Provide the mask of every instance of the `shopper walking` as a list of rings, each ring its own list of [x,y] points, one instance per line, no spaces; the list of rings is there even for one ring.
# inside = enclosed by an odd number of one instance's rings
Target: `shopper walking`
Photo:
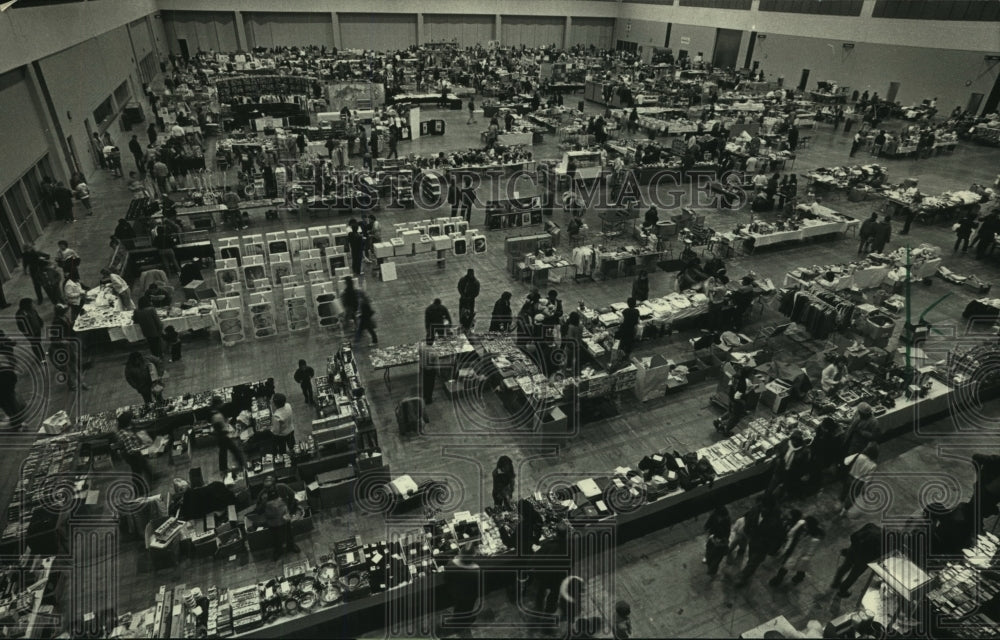
[[[360,340],[361,335],[364,331],[368,332],[371,338],[371,346],[378,346],[378,338],[375,330],[376,326],[374,319],[375,312],[372,306],[369,296],[363,291],[357,291],[358,303],[358,318],[357,327],[355,335],[355,341]]]
[[[93,216],[94,214],[92,207],[90,189],[82,175],[79,175],[78,179],[73,181],[74,183],[72,187],[75,198],[82,204],[87,216]]]
[[[293,411],[284,394],[276,392],[272,398],[272,432],[276,438],[278,453],[291,453],[295,446],[295,433],[293,421]]]
[[[1000,230],[1000,209],[994,209],[981,223],[975,239],[976,249],[976,259],[983,259],[993,253],[994,246],[996,242],[996,237]]]
[[[143,356],[139,351],[132,351],[128,357],[124,372],[125,381],[141,395],[145,403],[149,404],[160,398],[163,390],[162,377],[164,371],[162,361],[159,357],[151,356]]]
[[[475,318],[475,302],[481,291],[480,281],[476,278],[474,269],[469,268],[466,275],[458,281],[459,305],[460,325],[466,332],[470,332]]]
[[[131,429],[134,418],[132,411],[128,410],[117,416],[117,429],[113,435],[114,445],[120,456],[130,468],[136,498],[143,498],[148,495],[154,475],[148,459],[143,451],[145,447],[140,437]]]
[[[873,523],[867,523],[850,535],[850,546],[841,551],[842,560],[834,575],[831,588],[837,590],[836,597],[845,598],[850,596],[850,588],[854,583],[868,568],[868,564],[877,560],[883,555],[883,533],[881,528]]]
[[[862,494],[870,476],[876,470],[879,453],[879,448],[877,443],[873,441],[868,443],[861,452],[848,455],[843,461],[844,469],[843,487],[840,496],[842,508],[839,514],[842,517],[847,515],[851,508],[857,504],[857,500]]]
[[[144,159],[145,151],[138,139],[137,135],[132,135],[128,144],[128,148],[133,157],[134,162],[136,166],[136,170],[141,176],[145,177],[146,169]]]
[[[867,403],[863,402],[858,404],[856,411],[846,432],[844,440],[845,444],[844,455],[849,455],[863,451],[870,442],[877,441],[880,434],[878,423],[871,406]]]
[[[31,298],[22,298],[19,303],[15,318],[18,329],[29,343],[32,352],[37,362],[43,365],[46,364],[44,348],[42,342],[44,323]]]
[[[760,498],[757,505],[751,508],[743,518],[743,538],[747,551],[747,561],[736,584],[739,587],[745,586],[758,568],[769,555],[776,555],[781,548],[785,541],[785,528],[781,517],[781,513],[772,497],[765,495]]]
[[[843,435],[840,424],[831,417],[825,417],[820,423],[816,430],[810,446],[811,456],[811,461],[808,482],[809,489],[813,491],[819,490],[822,485],[824,472],[836,463],[838,464],[842,461],[844,448]]]
[[[236,458],[238,464],[237,471],[243,471],[247,465],[246,457],[239,444],[236,431],[220,410],[215,409],[210,416],[210,424],[217,449],[219,473],[224,479],[231,469],[229,457],[230,453]]]
[[[958,251],[961,245],[963,253],[967,252],[971,235],[978,225],[978,216],[973,212],[968,212],[953,228],[956,234],[956,240],[953,249],[953,253]]]
[[[718,506],[705,521],[704,529],[706,536],[706,543],[703,562],[707,567],[708,575],[714,577],[723,558],[729,554],[732,524],[729,513],[725,506]]]
[[[293,375],[294,380],[299,384],[303,394],[305,404],[310,405],[314,404],[314,400],[312,384],[312,380],[315,374],[314,369],[307,364],[306,360],[300,359],[298,362],[298,366]]]
[[[809,469],[811,462],[811,452],[801,431],[795,430],[784,444],[779,447],[772,465],[772,474],[766,491],[767,495],[775,495],[781,498],[786,497],[798,497],[803,493],[804,478]]]
[[[872,251],[876,253],[883,253],[884,249],[891,238],[891,220],[889,215],[886,215],[881,221],[877,222],[873,230],[872,241]]]
[[[86,301],[85,291],[79,282],[78,275],[74,274],[66,275],[62,290],[65,302],[70,307],[72,320],[74,323],[83,312],[83,306]]]
[[[349,221],[350,230],[347,236],[347,243],[351,256],[352,272],[356,278],[363,276],[363,262],[365,255],[365,238],[359,222],[354,218]]]
[[[138,309],[132,313],[133,322],[138,325],[142,334],[147,342],[151,356],[161,360],[163,356],[163,324],[149,298],[142,296],[138,302]]]
[[[495,507],[505,510],[510,510],[514,507],[512,500],[514,492],[516,475],[512,461],[508,456],[502,455],[498,459],[495,467],[492,472],[492,495]]]
[[[341,294],[341,303],[344,309],[344,319],[345,323],[349,321],[356,326],[357,322],[358,300],[358,291],[355,287],[353,278],[349,276],[343,279],[344,288]]]
[[[857,151],[862,145],[864,138],[859,130],[854,136],[849,155],[850,157],[854,157]]]
[[[877,217],[877,213],[873,212],[870,217],[861,223],[858,233],[859,240],[858,255],[866,255],[871,251],[872,243],[878,223]]]
[[[79,280],[79,267],[82,261],[79,255],[74,249],[70,248],[68,242],[64,240],[60,240],[57,244],[58,248],[55,258],[56,263],[67,277],[72,276]]]
[[[488,328],[492,332],[501,332],[505,333],[510,331],[513,319],[511,305],[512,292],[504,291],[494,304],[492,311],[490,327]]]
[[[68,224],[76,221],[73,210],[73,202],[74,194],[72,190],[66,187],[62,181],[56,183],[52,190],[52,196],[55,203],[57,216]]]
[[[63,274],[51,261],[44,261],[42,268],[42,284],[47,296],[53,304],[64,304],[63,289]]]
[[[157,189],[157,197],[161,198],[169,194],[169,167],[163,162],[162,158],[157,157],[152,167],[152,173]]]
[[[470,97],[468,105],[469,118],[466,125],[470,125],[476,122],[475,117],[475,107],[474,98]]]
[[[45,277],[44,276],[44,267],[50,256],[43,252],[38,251],[33,245],[30,244],[23,246],[21,259],[24,272],[28,275],[32,282],[37,300],[37,304],[44,304],[43,293]]]
[[[780,585],[789,572],[793,573],[791,580],[792,584],[799,584],[804,580],[816,552],[822,544],[825,537],[825,532],[817,519],[813,515],[798,519],[789,530],[786,544],[781,553],[781,565],[775,575],[768,583],[772,588]]]
[[[157,131],[156,126],[152,121],[148,126],[146,131],[149,145],[152,146],[156,144],[157,138]]]
[[[425,332],[428,346],[433,344],[435,338],[445,335],[448,327],[452,326],[452,321],[449,310],[444,306],[439,298],[435,298],[433,302],[425,310]]]
[[[632,297],[641,303],[649,299],[649,283],[648,272],[644,269],[639,271],[638,275],[633,283],[632,290]]]
[[[633,296],[627,299],[627,308],[622,311],[622,322],[616,335],[618,343],[618,350],[626,361],[633,350],[637,335],[640,317],[637,305],[637,301]],[[613,353],[611,357],[616,357]]]

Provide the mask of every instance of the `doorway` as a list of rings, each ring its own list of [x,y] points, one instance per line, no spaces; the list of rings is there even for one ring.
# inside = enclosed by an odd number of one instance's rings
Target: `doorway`
[[[896,82],[890,82],[888,91],[885,97],[885,101],[889,103],[894,103],[900,87],[900,83]]]
[[[723,68],[736,68],[737,62],[742,36],[742,31],[738,30],[718,28],[717,31],[712,60],[713,66]]]
[[[801,75],[800,81],[798,85],[798,91],[807,91],[808,82],[810,71],[809,69],[803,69]]]
[[[969,100],[966,110],[969,114],[976,115],[978,112],[984,97],[984,94],[980,93],[972,93]]]
[[[180,52],[180,54],[185,61],[187,61],[190,59],[190,55],[188,46],[187,39],[183,38],[178,38],[178,45]]]

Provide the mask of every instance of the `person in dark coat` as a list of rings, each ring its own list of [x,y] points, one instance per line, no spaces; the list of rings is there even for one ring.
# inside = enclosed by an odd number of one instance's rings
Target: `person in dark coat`
[[[436,298],[425,310],[425,331],[428,344],[433,344],[434,338],[443,335],[446,328],[452,325],[452,321],[449,310],[442,303],[440,299]]]
[[[748,541],[747,556],[747,561],[736,584],[737,587],[745,586],[758,568],[769,555],[776,555],[784,544],[786,537],[786,529],[779,510],[772,497],[764,496],[758,505],[752,508],[745,517],[746,536]]]
[[[875,229],[878,224],[877,213],[873,212],[870,217],[862,222],[858,232],[859,242],[858,255],[865,255],[871,251],[872,241],[875,233]]]
[[[801,496],[803,485],[803,480],[810,468],[811,462],[811,452],[801,431],[796,430],[782,446],[778,447],[772,466],[772,473],[766,493],[770,495],[776,495],[780,487],[784,496],[795,497]]]
[[[632,289],[632,297],[641,302],[648,300],[649,296],[649,285],[648,272],[645,270],[641,270],[634,281]]]
[[[794,125],[789,129],[787,139],[789,148],[792,152],[796,150],[799,138],[799,131],[798,127]]]
[[[73,191],[68,188],[61,182],[57,182],[52,191],[52,195],[54,199],[58,215],[64,221],[68,223],[76,221],[73,211]]]
[[[976,244],[976,258],[981,260],[992,253],[996,240],[997,233],[1000,233],[1000,213],[995,209],[985,218],[981,224],[975,240]]]
[[[365,239],[360,226],[357,220],[351,219],[349,224],[351,230],[347,236],[347,242],[351,255],[352,272],[356,277],[360,277],[363,272],[363,266]]]
[[[470,331],[475,317],[475,303],[476,299],[480,293],[481,287],[480,283],[476,277],[474,269],[468,269],[467,274],[460,279],[457,286],[458,292],[460,296],[459,303],[460,324],[465,331]]]
[[[714,577],[723,558],[728,554],[731,529],[731,518],[725,506],[718,506],[706,520],[704,530],[707,535],[705,553],[703,561],[707,566],[708,574]]]
[[[831,587],[837,590],[836,597],[845,598],[850,596],[850,588],[854,583],[868,568],[868,564],[879,559],[883,553],[883,533],[881,528],[873,523],[868,523],[850,535],[850,547],[841,552],[843,559],[834,576]]]
[[[363,291],[357,291],[358,301],[358,321],[355,336],[356,341],[360,339],[362,332],[367,331],[371,338],[371,345],[374,346],[378,345],[378,338],[375,331],[376,325],[374,318],[375,312],[372,306],[369,296]]]
[[[138,300],[138,309],[133,312],[133,322],[138,325],[149,346],[151,355],[157,358],[163,358],[163,325],[155,308],[147,297],[143,296]]]
[[[22,262],[23,268],[32,281],[37,299],[37,304],[44,304],[43,294],[45,279],[44,273],[46,264],[50,258],[49,254],[37,250],[31,245],[26,245],[22,251]]]
[[[512,292],[506,291],[501,294],[500,298],[494,303],[489,330],[499,332],[508,332],[511,328],[513,318],[511,304]]]
[[[952,252],[957,252],[962,245],[962,253],[967,252],[971,235],[973,231],[978,225],[977,214],[970,212],[956,224],[955,234],[956,232],[956,241]]]
[[[891,225],[889,216],[887,214],[883,219],[875,224],[872,237],[872,251],[876,253],[882,253],[891,238]]]
[[[492,473],[492,496],[494,501],[494,505],[498,508],[509,510],[513,508],[512,498],[514,493],[516,476],[513,464],[511,458],[505,455],[501,455],[498,459],[496,466]]]
[[[878,440],[880,433],[877,419],[874,415],[873,409],[868,403],[862,402],[857,406],[855,414],[845,434],[843,455],[847,456],[864,450],[868,443]]]
[[[473,543],[467,547],[460,546],[458,554],[443,569],[445,588],[452,606],[452,615],[447,620],[445,629],[441,629],[442,634],[448,634],[456,632],[462,633],[474,624],[476,615],[476,605],[479,599],[482,579],[480,566],[473,561],[479,543]]]
[[[42,342],[44,323],[31,298],[24,298],[20,300],[18,310],[15,315],[16,324],[19,330],[29,342],[32,352],[39,363],[45,364],[45,353]]]
[[[140,394],[146,404],[153,402],[155,396],[153,388],[155,383],[163,373],[161,358],[150,356],[143,356],[140,352],[136,351],[131,353],[126,363],[124,374],[126,382]],[[151,367],[158,373],[154,379]]]
[[[155,145],[157,140],[157,130],[155,125],[152,121],[147,128],[147,135],[150,146]]]
[[[634,347],[640,316],[637,307],[637,301],[634,297],[630,297],[627,301],[627,308],[622,311],[622,322],[616,335],[619,342],[619,349],[626,358],[630,355]]]

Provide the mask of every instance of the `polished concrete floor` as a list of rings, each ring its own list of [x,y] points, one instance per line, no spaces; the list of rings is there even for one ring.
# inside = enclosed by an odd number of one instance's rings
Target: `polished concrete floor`
[[[929,436],[926,428],[893,440],[884,448],[881,469],[893,491],[892,513],[868,513],[837,519],[836,486],[806,501],[784,505],[816,515],[827,528],[828,538],[803,584],[772,589],[765,584],[773,569],[766,564],[747,588],[735,588],[731,566],[711,581],[701,564],[703,514],[620,545],[592,589],[595,602],[630,601],[635,636],[732,637],[781,613],[801,629],[811,618],[824,622],[855,605],[853,599],[839,600],[828,588],[839,550],[861,521],[918,511],[923,490],[912,473],[950,474],[967,500],[974,471],[966,461],[975,450],[996,450],[996,441],[957,433],[950,421],[940,421]],[[446,479],[453,490],[445,511],[481,510],[490,503],[489,473],[498,455],[511,455],[518,470],[518,496],[528,494],[562,476],[579,478],[638,463],[643,456],[662,449],[694,450],[718,439],[710,424],[719,411],[708,404],[716,382],[710,381],[670,397],[641,404],[630,396],[616,398],[607,416],[586,424],[574,438],[554,448],[541,448],[513,432],[469,437],[462,407],[448,402],[439,388],[425,436],[400,437],[392,414],[395,403],[418,385],[415,366],[394,371],[390,388],[370,366],[363,337],[358,352],[380,439],[393,475]],[[273,376],[279,389],[289,390],[299,435],[308,434],[310,415],[291,377],[297,360],[304,357],[318,369],[346,338],[337,330],[318,329],[315,318],[309,331],[290,333],[279,318],[279,336],[224,348],[216,335],[185,339],[183,361],[168,365],[167,394],[180,394]],[[457,313],[456,282],[472,266],[483,285],[478,307],[484,316],[501,292],[509,289],[519,301],[531,288],[509,277],[502,247],[506,232],[488,232],[489,254],[480,257],[450,258],[444,270],[429,264],[400,264],[398,281],[384,283],[366,277],[364,287],[374,301],[381,346],[415,342],[422,334],[421,310],[436,296]],[[121,612],[149,607],[159,584],[240,585],[277,574],[281,568],[266,557],[188,561],[177,568],[154,572],[139,540],[124,540],[116,557],[117,593],[107,592],[105,602]],[[67,239],[83,255],[83,280],[93,283],[108,257],[107,240],[130,197],[122,181],[100,173],[90,176],[96,215],[71,225],[51,224],[37,246],[54,252],[56,240]],[[74,414],[109,409],[138,401],[138,395],[122,381],[124,361],[130,346],[108,345],[92,349],[94,364],[85,377],[92,389],[73,394],[51,377],[35,389],[19,388],[46,397],[45,415],[64,407]],[[924,194],[966,188],[973,182],[993,183],[1000,150],[962,143],[953,155],[921,160],[877,160],[889,168],[890,182],[916,176]],[[848,236],[771,249],[727,261],[730,276],[751,270],[780,284],[783,274],[795,266],[844,262],[854,258],[856,240]],[[318,513],[315,532],[298,542],[306,556],[317,558],[336,541],[357,532],[367,541],[386,537],[390,526],[380,517],[355,508]],[[961,311],[974,294],[940,280],[913,288],[913,308],[917,315],[946,293],[951,296],[926,316],[937,328],[954,327],[953,336],[965,335]],[[400,143],[400,152],[424,154],[478,146],[483,120],[467,126],[465,112],[429,111],[447,122],[447,135]],[[997,267],[950,251],[954,236],[948,227],[916,225],[910,237],[895,235],[889,247],[926,242],[945,248],[945,265],[958,273],[976,273],[989,282],[997,275]],[[501,589],[485,598],[474,636],[519,636],[536,634]],[[798,154],[794,171],[801,174],[814,167],[847,164],[851,136],[822,125],[811,134],[812,144]],[[555,286],[568,307],[581,300],[597,308],[629,297],[630,279],[597,281],[564,281]],[[689,359],[691,331],[641,344],[635,356],[659,353],[678,359]],[[825,348],[825,343],[780,341],[776,358],[800,362]],[[9,463],[0,470],[1,499],[8,499],[17,470],[18,448],[28,441],[9,439]],[[748,212],[705,210],[707,225],[721,230],[749,220]],[[248,233],[307,227],[315,222],[286,217],[274,222],[255,221]],[[860,218],[878,203],[853,203],[834,195],[823,204]],[[172,476],[187,477],[187,468],[170,468],[164,459],[153,460],[158,490],[165,490]],[[652,297],[674,289],[674,274],[658,270],[650,275]],[[394,222],[434,216],[416,211],[385,211],[378,216],[386,229]],[[23,275],[4,285],[9,301],[28,295],[30,284]],[[764,309],[745,332],[750,334],[781,319],[774,309]],[[193,465],[215,471],[214,450],[195,450]],[[557,158],[558,145],[548,140],[534,149],[537,158]],[[729,505],[734,518],[747,509],[749,499]],[[958,460],[941,456],[942,447],[959,446]],[[12,318],[3,318],[0,324],[16,336]],[[482,208],[473,212],[473,226],[482,225]],[[601,605],[600,615],[609,621],[613,612]],[[555,222],[565,225],[565,213],[556,211]],[[934,336],[935,346],[947,345],[947,338]],[[236,235],[234,231],[219,231],[214,238]],[[47,320],[52,308],[46,303],[41,310]]]

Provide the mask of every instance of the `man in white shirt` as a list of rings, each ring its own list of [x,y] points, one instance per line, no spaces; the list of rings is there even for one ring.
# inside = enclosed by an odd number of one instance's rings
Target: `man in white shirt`
[[[179,125],[175,123],[171,126],[170,133],[171,138],[179,138],[177,137],[184,138],[185,134],[184,128]]]
[[[84,300],[84,291],[78,280],[78,276],[74,274],[67,275],[63,288],[63,293],[66,303],[71,308],[71,321],[75,322],[76,318],[82,313]]]
[[[843,369],[842,371],[843,362],[840,357],[834,357],[827,366],[823,369],[821,377],[821,386],[824,392],[831,393],[840,385],[843,380]]]
[[[277,440],[278,452],[282,454],[291,452],[295,445],[295,437],[293,421],[293,411],[284,394],[276,393],[272,399],[273,406],[272,413],[272,421],[271,430]]]
[[[107,284],[118,297],[121,302],[123,310],[133,310],[134,306],[130,292],[130,288],[124,279],[118,274],[108,268],[101,268],[102,284]]]

